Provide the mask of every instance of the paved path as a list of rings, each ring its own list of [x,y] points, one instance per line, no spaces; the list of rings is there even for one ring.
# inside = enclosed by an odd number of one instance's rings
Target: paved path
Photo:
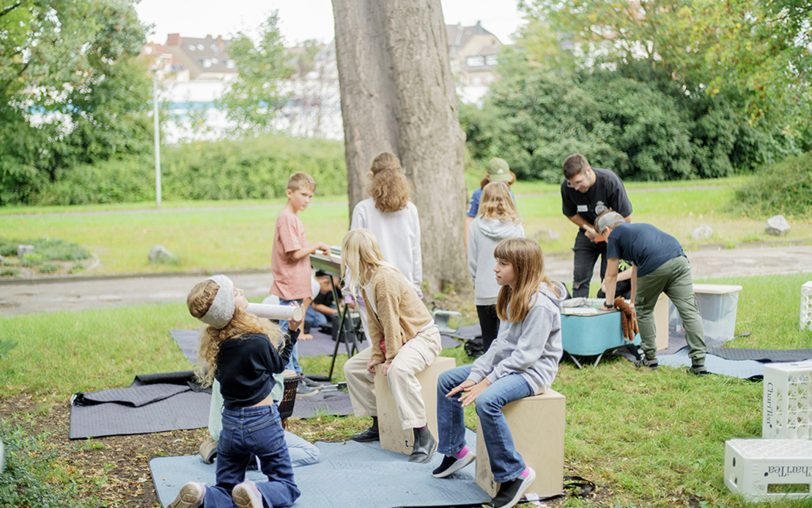
[[[139,277],[84,278],[4,282],[0,283],[0,315],[11,315],[62,310],[77,310],[93,308],[105,308],[150,303],[183,302],[190,288],[205,277],[201,275],[151,275]],[[695,278],[812,272],[812,246],[787,246],[782,247],[700,250],[689,253]],[[230,274],[237,286],[243,288],[249,296],[267,295],[272,280],[269,272],[242,272]],[[547,271],[553,279],[570,282],[572,275],[572,262],[570,257],[550,257],[547,261]]]

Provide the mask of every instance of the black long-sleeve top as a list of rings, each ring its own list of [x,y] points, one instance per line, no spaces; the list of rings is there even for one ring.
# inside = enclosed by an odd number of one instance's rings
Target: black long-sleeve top
[[[287,364],[299,332],[290,332],[280,352],[275,349],[266,335],[257,333],[247,334],[237,338],[223,341],[218,352],[215,376],[220,383],[225,409],[235,409],[252,406],[260,402],[270,394],[274,383],[273,375],[282,372]]]

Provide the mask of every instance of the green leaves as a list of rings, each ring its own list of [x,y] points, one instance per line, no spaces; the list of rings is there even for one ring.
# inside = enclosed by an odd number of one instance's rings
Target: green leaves
[[[235,122],[237,131],[254,133],[271,131],[274,117],[287,101],[288,93],[282,89],[282,81],[293,75],[293,67],[289,64],[278,25],[279,17],[274,11],[260,27],[261,39],[255,44],[246,34],[240,33],[232,42],[228,52],[238,68],[238,77],[230,86],[221,101],[229,119]]]
[[[139,22],[131,0],[20,0],[0,9],[0,205],[27,202],[60,172],[80,163],[102,161],[114,156],[148,150],[151,132],[146,111],[150,94],[150,84],[146,69],[135,60],[144,41],[144,29]]]

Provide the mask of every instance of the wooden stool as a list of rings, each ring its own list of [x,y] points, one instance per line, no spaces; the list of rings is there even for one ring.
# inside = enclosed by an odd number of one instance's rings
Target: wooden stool
[[[413,429],[402,429],[401,420],[386,377],[382,373],[382,369],[377,369],[375,379],[375,390],[381,448],[407,455],[411,454],[414,441]],[[436,407],[437,397],[437,381],[440,374],[445,371],[454,368],[457,362],[452,358],[438,356],[433,363],[416,376],[421,385],[421,393],[426,409],[428,426],[433,436],[438,439]]]
[[[516,450],[520,453],[526,464],[536,471],[536,479],[527,492],[534,493],[542,497],[554,496],[563,492],[564,443],[565,419],[565,397],[552,389],[548,389],[544,394],[514,401],[504,406],[502,410],[510,429]],[[480,424],[478,422],[476,454],[476,484],[492,497],[496,495],[498,485],[494,481]]]

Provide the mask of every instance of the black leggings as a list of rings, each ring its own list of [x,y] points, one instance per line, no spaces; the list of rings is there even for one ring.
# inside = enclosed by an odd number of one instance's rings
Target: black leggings
[[[482,333],[483,353],[488,351],[491,344],[498,334],[500,322],[496,312],[496,305],[477,305],[476,308]]]

